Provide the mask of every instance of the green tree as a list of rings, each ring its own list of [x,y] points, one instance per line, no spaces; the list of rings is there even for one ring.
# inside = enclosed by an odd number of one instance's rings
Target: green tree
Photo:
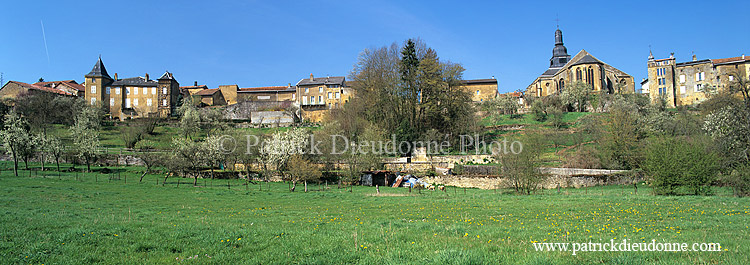
[[[587,104],[591,90],[591,86],[589,84],[582,82],[578,81],[569,85],[560,93],[560,97],[563,103],[563,104],[567,105],[569,109],[572,109],[578,112],[585,112]]]
[[[308,192],[307,183],[309,181],[315,181],[319,180],[322,176],[321,170],[317,165],[312,163],[311,161],[300,154],[295,154],[290,157],[288,164],[289,168],[288,172],[290,176],[292,182],[292,186],[291,191],[293,192],[296,188],[296,184],[300,181],[304,182],[304,192]]]

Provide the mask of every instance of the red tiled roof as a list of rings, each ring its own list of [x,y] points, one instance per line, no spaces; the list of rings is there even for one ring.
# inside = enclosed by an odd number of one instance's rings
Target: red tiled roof
[[[217,88],[213,89],[205,89],[198,92],[193,95],[197,95],[202,96],[207,95],[212,95],[219,91],[219,89]]]
[[[500,94],[501,97],[506,97],[510,96],[511,97],[515,97],[517,98],[522,96],[522,94],[523,93],[515,91],[517,92],[511,92]]]
[[[734,57],[718,59],[712,59],[710,60],[714,63],[712,64],[720,64],[732,62],[739,62],[750,61],[750,56],[742,56],[738,57]]]
[[[288,86],[267,86],[265,87],[257,87],[245,88],[241,88],[237,91],[239,92],[252,91],[280,91],[290,89],[292,89]]]
[[[79,84],[74,80],[60,80],[62,81],[57,81],[39,82],[32,84],[34,85],[47,87],[51,87],[53,85],[64,85],[70,88],[80,91],[85,91],[85,87],[83,85]]]
[[[23,87],[28,88],[26,89],[38,90],[46,92],[64,95],[72,95],[61,90],[49,87],[37,85],[35,84],[30,84],[22,82],[16,81],[10,81],[7,83],[14,83]]]

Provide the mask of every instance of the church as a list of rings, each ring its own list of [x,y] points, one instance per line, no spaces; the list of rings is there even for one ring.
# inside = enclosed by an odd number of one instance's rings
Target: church
[[[549,68],[532,82],[527,88],[525,95],[529,96],[542,97],[558,93],[575,82],[582,82],[588,84],[593,91],[602,91],[606,93],[634,93],[635,86],[633,77],[624,72],[609,65],[601,61],[586,51],[582,50],[572,57],[567,53],[567,49],[564,45],[562,31],[558,28],[555,32],[555,44]]]

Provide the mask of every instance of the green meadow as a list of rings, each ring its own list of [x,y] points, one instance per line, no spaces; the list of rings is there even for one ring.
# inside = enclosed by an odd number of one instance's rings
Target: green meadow
[[[139,183],[140,167],[117,168],[110,174],[101,173],[21,171],[19,177],[13,176],[9,163],[3,161],[0,176],[0,264],[162,264],[166,263],[207,264],[545,264],[750,264],[750,199],[730,197],[730,190],[715,188],[715,196],[653,196],[646,184],[640,184],[637,192],[630,186],[603,186],[579,189],[546,190],[534,196],[513,195],[510,190],[483,190],[448,187],[446,191],[422,191],[382,187],[378,195],[374,187],[354,187],[351,192],[333,184],[309,185],[310,192],[289,192],[287,183],[248,184],[243,180],[199,180],[199,187],[193,187],[190,179],[169,178],[164,182],[164,175],[148,175]],[[532,242],[606,242],[628,239],[632,242],[720,243],[721,252],[577,252],[535,252]]]

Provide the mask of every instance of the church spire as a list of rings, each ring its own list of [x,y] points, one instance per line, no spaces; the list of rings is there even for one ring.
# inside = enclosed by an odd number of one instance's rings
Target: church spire
[[[553,55],[550,61],[550,68],[558,68],[564,66],[570,59],[570,55],[567,54],[567,50],[563,43],[563,38],[562,31],[558,28],[555,32],[555,46],[553,49]]]

